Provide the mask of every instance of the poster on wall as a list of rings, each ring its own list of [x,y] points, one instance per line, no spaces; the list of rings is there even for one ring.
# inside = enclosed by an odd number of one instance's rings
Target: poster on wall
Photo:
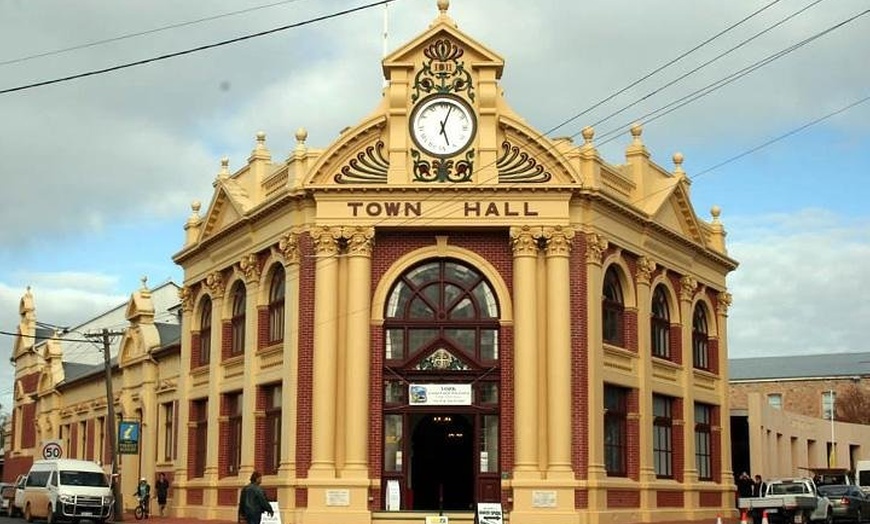
[[[420,405],[437,406],[472,405],[472,391],[471,384],[409,384],[409,405]]]
[[[122,421],[119,423],[118,442],[119,454],[139,454],[140,429],[140,423],[137,421]]]
[[[387,483],[385,506],[387,511],[400,511],[400,485],[398,480],[390,479]]]

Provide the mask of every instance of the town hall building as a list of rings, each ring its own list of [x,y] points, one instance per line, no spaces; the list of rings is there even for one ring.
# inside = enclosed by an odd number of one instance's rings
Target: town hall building
[[[733,509],[727,368],[728,273],[738,265],[727,253],[717,207],[706,221],[696,214],[679,152],[668,168],[653,162],[639,125],[632,128],[624,159],[611,164],[599,156],[592,127],[582,130],[582,143],[548,138],[512,110],[499,85],[506,61],[457,27],[441,0],[435,20],[422,34],[384,58],[385,90],[372,113],[323,150],[309,148],[305,129],[297,131],[295,148],[286,160],[273,155],[260,132],[245,166],[233,173],[224,159],[207,208],[197,203],[184,227],[186,241],[173,258],[185,271],[180,296],[180,331],[175,339],[122,349],[116,380],[126,392],[124,414],[140,410],[151,439],[142,443],[144,474],[168,473],[174,515],[235,520],[239,490],[255,470],[263,474],[262,487],[279,504],[283,522],[303,524],[416,522],[441,513],[456,521],[471,520],[479,503],[498,503],[511,524],[648,522],[714,518]],[[139,291],[131,302],[134,319],[149,307]],[[122,470],[125,485],[136,480],[136,470]],[[22,402],[41,402],[21,390]],[[12,422],[19,433],[25,420]]]

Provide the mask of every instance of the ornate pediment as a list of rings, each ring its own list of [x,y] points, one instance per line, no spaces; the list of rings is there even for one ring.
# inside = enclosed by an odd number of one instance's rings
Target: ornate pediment
[[[413,369],[423,371],[465,371],[472,370],[470,366],[462,360],[446,349],[442,348],[438,348],[427,356],[419,361]]]

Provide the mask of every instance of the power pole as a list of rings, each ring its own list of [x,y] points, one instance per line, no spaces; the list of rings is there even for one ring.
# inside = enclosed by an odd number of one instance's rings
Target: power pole
[[[114,405],[114,400],[112,376],[110,360],[110,336],[122,335],[124,332],[112,332],[104,328],[100,334],[88,334],[87,337],[101,337],[103,345],[105,379],[107,400],[107,425],[112,461],[112,488],[115,501],[114,506],[114,521],[123,521],[123,504],[118,467],[118,459],[119,451],[116,431],[117,423]]]

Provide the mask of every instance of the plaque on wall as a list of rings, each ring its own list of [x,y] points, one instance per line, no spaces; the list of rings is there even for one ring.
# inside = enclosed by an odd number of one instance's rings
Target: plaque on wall
[[[553,508],[557,507],[557,495],[555,491],[539,491],[537,490],[532,492],[532,506],[536,508]]]
[[[336,489],[334,490],[326,490],[325,497],[326,495],[326,506],[350,506],[350,491],[346,489]]]

